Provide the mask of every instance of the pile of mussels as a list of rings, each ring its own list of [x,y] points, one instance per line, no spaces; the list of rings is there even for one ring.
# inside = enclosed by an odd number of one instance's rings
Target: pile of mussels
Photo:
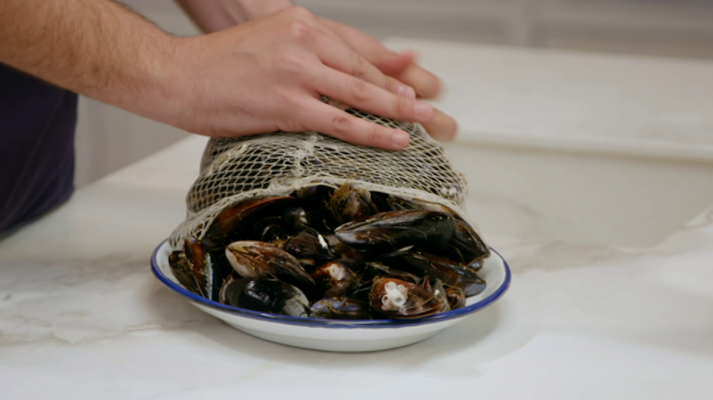
[[[452,210],[439,204],[366,190],[353,184],[346,184],[337,189],[322,185],[307,187],[286,196],[252,198],[227,207],[214,219],[201,240],[194,238],[185,239],[184,248],[169,255],[169,262],[175,277],[187,289],[203,297],[235,307],[305,318],[346,319],[393,319],[418,318],[463,307],[467,298],[484,290],[486,283],[477,273],[491,252],[472,227]]]

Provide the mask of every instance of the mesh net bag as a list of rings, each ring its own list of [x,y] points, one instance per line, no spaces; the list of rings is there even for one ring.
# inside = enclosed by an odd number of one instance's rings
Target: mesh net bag
[[[420,124],[392,120],[353,109],[345,109],[348,113],[384,126],[402,130],[410,134],[412,144],[405,150],[391,151],[355,145],[311,131],[299,133],[276,132],[236,138],[214,138],[209,141],[202,158],[200,174],[187,195],[187,218],[171,235],[170,242],[173,249],[180,249],[186,236],[201,239],[217,214],[227,206],[253,197],[286,195],[301,188],[318,184],[336,187],[348,182],[358,185],[367,190],[420,199],[442,204],[462,214],[466,187],[464,177],[453,168],[440,144],[431,138]]]

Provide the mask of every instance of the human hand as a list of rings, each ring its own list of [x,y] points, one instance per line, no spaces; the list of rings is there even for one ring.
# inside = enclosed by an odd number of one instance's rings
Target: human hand
[[[377,67],[382,73],[395,78],[413,88],[418,96],[424,98],[434,98],[441,92],[441,82],[435,75],[418,65],[415,61],[416,54],[412,52],[398,53],[386,47],[377,40],[357,29],[323,18],[318,18],[320,24],[332,32],[368,61]],[[455,137],[457,130],[457,122],[451,117],[435,108],[433,118],[422,123],[431,136],[439,140],[446,141],[451,140]]]
[[[322,29],[317,18],[303,8],[293,7],[218,33],[192,38],[177,39],[173,50],[175,62],[169,91],[170,103],[155,104],[155,109],[143,113],[195,133],[213,136],[238,136],[280,130],[291,132],[314,130],[352,143],[389,149],[399,149],[408,146],[409,138],[405,132],[381,126],[353,116],[319,100],[323,95],[368,112],[396,119],[426,123],[434,119],[434,111],[431,105],[415,98],[413,89],[386,75],[347,45]]]
[[[316,18],[312,25],[314,29],[347,45],[386,75],[393,77],[409,86],[408,90],[414,89],[419,98],[435,98],[441,90],[441,83],[436,76],[419,66],[415,61],[415,54],[411,52],[398,53],[387,48],[375,39],[357,29],[323,18]],[[294,6],[290,0],[265,0],[259,1],[237,0],[176,0],[204,32],[215,32]],[[454,138],[457,130],[457,125],[454,119],[434,108],[433,118],[426,121],[420,121],[431,135],[438,140],[450,140]]]

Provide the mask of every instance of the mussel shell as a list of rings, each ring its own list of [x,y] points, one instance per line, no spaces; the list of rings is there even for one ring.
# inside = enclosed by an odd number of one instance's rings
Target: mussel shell
[[[282,216],[268,216],[256,222],[253,228],[255,232],[253,239],[258,237],[261,241],[270,243],[283,242],[289,239],[293,231],[291,224]]]
[[[238,296],[237,306],[243,308],[261,312],[266,312],[291,316],[307,318],[310,312],[308,299],[298,288],[294,286],[279,280],[259,278],[248,282]]]
[[[333,251],[327,238],[315,230],[308,227],[297,234],[297,235],[289,240],[283,245],[283,249],[292,255],[299,259],[303,258],[321,260],[331,260],[336,258],[337,254]]]
[[[242,278],[234,272],[226,278],[219,292],[219,302],[231,306],[239,307],[239,296],[251,280],[249,279]]]
[[[478,272],[483,268],[484,263],[484,259],[476,259],[468,264],[467,267],[477,273]]]
[[[418,285],[432,293],[434,297],[440,304],[440,308],[438,312],[445,312],[450,311],[450,305],[447,298],[447,293],[441,280],[437,278],[432,278],[428,276],[424,276],[419,283]]]
[[[314,303],[311,308],[311,318],[334,319],[344,320],[353,319],[366,319],[370,318],[369,309],[368,305],[364,302],[359,300],[348,298],[325,298]]]
[[[186,256],[184,251],[178,250],[171,253],[168,258],[170,267],[173,273],[173,274],[181,285],[188,290],[200,296],[207,297],[203,292],[198,283],[194,275],[193,268]]]
[[[377,213],[378,210],[372,201],[370,192],[354,184],[348,183],[344,183],[339,189],[334,192],[329,201],[328,207],[337,221],[340,223],[345,223],[354,220],[367,218]]]
[[[444,213],[448,214],[457,220],[461,218],[456,212],[449,208],[440,204],[415,198],[409,199],[394,195],[388,197],[387,201],[392,210],[410,210],[421,209]]]
[[[222,251],[227,244],[235,241],[259,238],[262,232],[255,232],[256,222],[267,216],[283,215],[285,211],[296,200],[291,196],[272,196],[255,198],[235,203],[223,209],[212,221],[202,238],[203,242],[213,251]]]
[[[322,292],[324,297],[329,298],[335,298],[343,296],[357,284],[357,276],[345,265],[335,261],[330,261],[319,266],[312,271],[310,275],[314,280],[317,286],[318,290]]]
[[[230,244],[226,247],[225,252],[227,259],[238,274],[245,278],[273,277],[296,286],[306,293],[311,296],[316,295],[316,286],[314,281],[302,267],[296,258],[272,244],[258,241],[238,241]]]
[[[326,207],[327,204],[335,189],[329,186],[323,185],[314,185],[302,188],[292,193],[297,200],[299,205],[308,212],[321,208]]]
[[[186,238],[184,242],[184,251],[186,256],[192,267],[193,275],[198,285],[200,293],[205,297],[218,302],[218,296],[220,288],[225,278],[229,275],[232,270],[223,257],[210,251],[202,241],[194,238]]]
[[[455,310],[464,307],[466,304],[466,297],[463,289],[457,287],[449,286],[445,286],[446,296],[448,302],[451,310]]]
[[[484,290],[485,282],[472,270],[447,258],[438,256],[432,254],[415,251],[403,250],[382,255],[378,259],[385,264],[397,268],[401,269],[419,276],[429,276],[440,279],[444,284],[462,288],[465,292],[467,296],[472,296]]]
[[[467,222],[460,220],[456,220],[455,230],[452,238],[449,244],[458,249],[463,258],[466,263],[470,263],[490,256],[490,251],[487,245],[472,227]]]
[[[454,218],[447,214],[426,210],[402,210],[376,214],[364,220],[356,220],[339,226],[335,231],[337,238],[349,246],[373,253],[382,253],[399,249],[410,245],[431,251],[443,249],[452,238],[455,228]]]
[[[379,276],[388,276],[393,277],[413,283],[418,283],[421,278],[417,275],[400,269],[389,267],[378,261],[364,263],[364,268],[361,270],[360,275],[362,280],[371,280]]]
[[[415,284],[394,278],[386,277],[380,277],[375,279],[369,297],[371,306],[373,310],[390,318],[398,319],[415,318],[419,318],[435,314],[441,309],[442,305],[433,295],[431,292]]]
[[[347,296],[349,298],[355,299],[364,302],[369,303],[369,296],[373,286],[373,279],[360,281],[348,291]]]

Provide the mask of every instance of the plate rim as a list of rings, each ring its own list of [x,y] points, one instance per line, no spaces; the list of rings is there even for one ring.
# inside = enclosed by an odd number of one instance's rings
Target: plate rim
[[[235,316],[288,325],[318,328],[344,329],[406,328],[442,322],[463,317],[487,307],[504,295],[511,285],[511,270],[507,261],[500,253],[490,246],[490,250],[496,254],[502,260],[505,271],[505,278],[502,284],[490,295],[476,303],[458,309],[421,318],[404,320],[385,319],[377,320],[341,320],[302,318],[256,311],[227,305],[208,299],[193,293],[174,282],[165,275],[159,266],[157,258],[160,250],[170,239],[165,239],[153,250],[150,261],[153,274],[158,280],[170,289],[187,298],[192,302]]]

